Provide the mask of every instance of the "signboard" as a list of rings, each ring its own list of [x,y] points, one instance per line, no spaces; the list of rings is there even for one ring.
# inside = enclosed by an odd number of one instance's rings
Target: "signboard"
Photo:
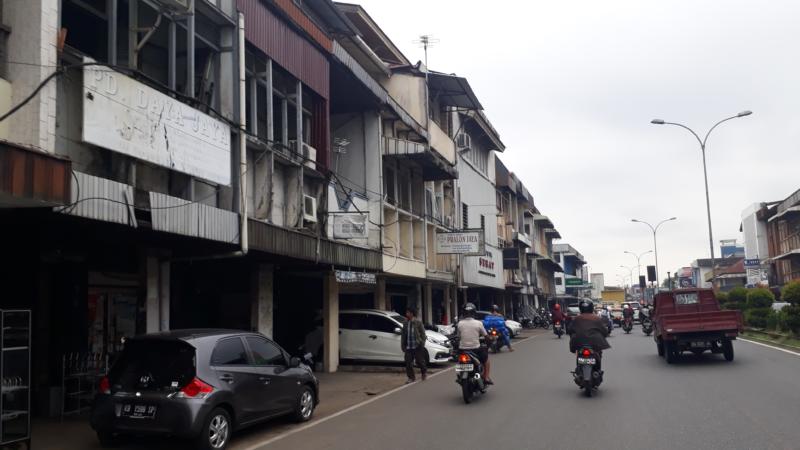
[[[516,247],[512,247],[510,248],[505,248],[502,250],[503,256],[503,268],[507,270],[509,269],[511,270],[520,269],[519,258],[519,249]]]
[[[442,254],[485,255],[484,233],[482,229],[476,229],[474,230],[465,230],[457,232],[436,232],[436,254]]]
[[[760,259],[756,258],[752,259],[745,259],[744,262],[744,266],[747,267],[760,267],[761,263],[760,264]]]
[[[376,277],[374,273],[358,272],[350,271],[336,270],[335,273],[336,279],[338,283],[342,283],[351,284],[355,283],[368,284],[376,284]]]
[[[368,215],[359,213],[346,213],[342,214],[338,213],[331,213],[333,229],[333,237],[337,239],[366,239],[368,236]]]
[[[230,185],[231,179],[231,131],[227,124],[112,69],[98,66],[83,66],[83,114],[82,141],[167,168],[223,185]]]
[[[565,278],[565,286],[582,286],[585,282],[580,278]]]

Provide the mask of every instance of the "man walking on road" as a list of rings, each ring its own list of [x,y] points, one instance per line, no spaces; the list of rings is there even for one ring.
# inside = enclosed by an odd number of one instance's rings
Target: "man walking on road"
[[[420,369],[421,375],[421,379],[425,381],[427,371],[425,357],[426,332],[422,323],[416,316],[416,308],[408,306],[405,316],[407,320],[403,326],[401,334],[401,344],[405,357],[406,371],[408,379],[406,383],[411,383],[415,381],[415,374],[413,366],[415,360]]]

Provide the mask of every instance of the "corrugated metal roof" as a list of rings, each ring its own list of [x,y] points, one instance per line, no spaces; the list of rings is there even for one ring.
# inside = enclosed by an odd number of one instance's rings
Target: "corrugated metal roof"
[[[473,91],[466,78],[435,72],[428,72],[431,93],[437,97],[442,105],[451,106],[473,110],[482,110],[483,108]]]
[[[149,196],[151,207],[152,226],[154,230],[234,244],[239,244],[239,215],[233,212],[198,203],[193,203],[183,199],[150,191]]]
[[[71,200],[72,206],[66,208],[60,207],[54,210],[68,214],[103,221],[133,226],[137,226],[133,209],[134,191],[133,186],[79,172],[73,171],[74,175],[71,187]]]
[[[329,99],[329,63],[325,54],[318,49],[315,45],[292,29],[287,23],[272,12],[259,0],[237,0],[237,7],[245,15],[245,35],[247,40],[262,51],[279,65],[323,98]],[[328,42],[322,47],[332,51],[332,41],[319,30],[320,35]]]

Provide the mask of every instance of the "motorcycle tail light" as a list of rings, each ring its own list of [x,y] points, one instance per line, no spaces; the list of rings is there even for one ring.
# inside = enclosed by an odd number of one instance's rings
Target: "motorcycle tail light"
[[[492,335],[496,336],[497,335],[497,331],[494,329],[492,329]]]
[[[467,363],[469,362],[469,358],[468,355],[464,354],[460,354],[459,357],[459,362],[462,363]]]
[[[583,349],[582,354],[583,357],[587,357],[591,356],[591,351],[588,349]]]
[[[111,394],[110,383],[109,379],[106,375],[100,379],[100,381],[98,387],[99,392],[102,394]]]

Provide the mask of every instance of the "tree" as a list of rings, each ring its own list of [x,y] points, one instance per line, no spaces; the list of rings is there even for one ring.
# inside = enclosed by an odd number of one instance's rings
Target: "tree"
[[[791,303],[793,305],[800,305],[800,281],[794,281],[789,283],[784,286],[781,292],[781,299],[782,301]]]
[[[756,288],[748,291],[746,295],[746,304],[748,309],[755,309],[770,308],[775,300],[774,295],[768,289],[762,288]]]

